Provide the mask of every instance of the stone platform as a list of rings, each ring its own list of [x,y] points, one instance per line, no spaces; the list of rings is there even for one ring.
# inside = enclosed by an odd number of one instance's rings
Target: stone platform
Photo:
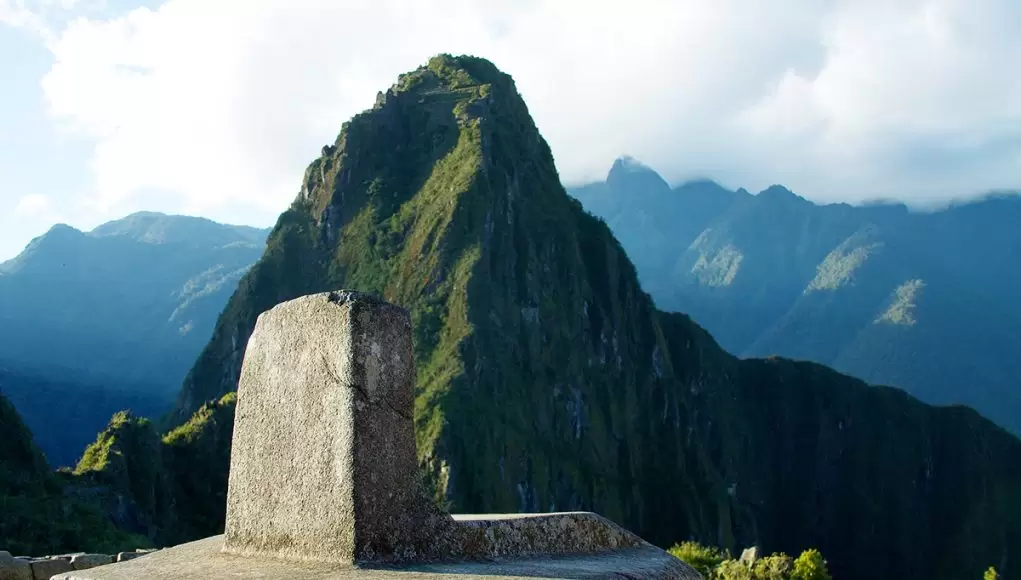
[[[413,420],[414,366],[410,317],[404,309],[356,292],[339,291],[307,296],[281,304],[260,315],[247,346],[239,383],[229,477],[224,535],[185,544],[130,561],[53,576],[59,580],[142,580],[146,579],[219,580],[238,578],[284,579],[411,578],[610,578],[697,579],[701,576],[685,564],[603,517],[587,512],[474,516],[452,516],[440,509],[422,488],[418,473]]]
[[[256,578],[262,580],[427,580],[481,578],[496,580],[553,578],[594,580],[599,579],[701,579],[698,574],[658,548],[650,546],[577,555],[517,557],[501,558],[488,561],[422,564],[399,567],[367,564],[359,565],[287,561],[265,557],[248,557],[229,554],[222,551],[223,535],[177,546],[128,562],[53,576],[55,580],[216,580]]]

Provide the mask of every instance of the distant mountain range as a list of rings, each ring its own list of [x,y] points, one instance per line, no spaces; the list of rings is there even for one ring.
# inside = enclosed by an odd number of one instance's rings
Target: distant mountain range
[[[168,409],[192,363],[209,339],[216,319],[243,274],[261,256],[269,230],[219,224],[206,219],[142,212],[83,232],[62,224],[33,240],[19,256],[0,265],[0,390],[16,405],[52,465],[66,465],[76,460],[87,443],[91,442],[116,410],[129,407],[142,414],[158,414]]]
[[[731,352],[743,357],[778,355],[823,363],[872,383],[899,386],[930,404],[967,404],[1016,433],[1021,433],[1021,226],[1021,196],[1001,194],[931,212],[912,211],[900,204],[817,205],[776,184],[754,196],[744,190],[730,191],[711,181],[693,181],[671,188],[656,172],[631,158],[622,158],[613,165],[605,181],[569,189],[587,210],[606,221],[634,262],[644,289],[651,293],[660,308],[688,313]]]

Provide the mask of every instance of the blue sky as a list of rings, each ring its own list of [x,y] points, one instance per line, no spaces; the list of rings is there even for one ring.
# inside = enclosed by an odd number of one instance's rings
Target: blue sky
[[[90,228],[106,221],[109,216],[88,212],[75,207],[85,198],[91,179],[88,163],[93,144],[90,139],[67,132],[49,114],[40,81],[54,64],[53,54],[48,50],[46,34],[58,31],[72,19],[77,17],[110,18],[147,5],[158,6],[159,2],[111,1],[91,4],[66,2],[68,10],[55,3],[29,4],[0,0],[0,76],[4,89],[0,94],[0,261],[15,256],[30,239],[43,233],[58,221],[72,222],[79,227]],[[37,28],[42,25],[53,29],[44,31]]]
[[[85,229],[141,209],[202,215],[225,222],[268,226],[296,194],[303,170],[352,114],[372,105],[376,92],[438,52],[471,53],[489,58],[514,77],[568,184],[602,178],[617,155],[630,154],[658,170],[671,182],[703,177],[755,191],[779,182],[818,202],[896,199],[924,207],[995,190],[1021,188],[1021,78],[1014,69],[1021,60],[1021,3],[1011,0],[633,0],[624,3],[577,0],[189,0],[0,0],[0,259],[9,258],[57,221]]]
[[[0,33],[0,73],[5,88],[0,99],[0,259],[8,257],[19,250],[30,237],[38,234],[49,226],[42,217],[27,211],[14,212],[23,197],[32,194],[49,195],[56,202],[62,198],[72,196],[87,186],[88,173],[82,162],[88,155],[87,145],[60,138],[56,127],[47,117],[38,81],[52,63],[51,55],[28,30],[2,29]]]

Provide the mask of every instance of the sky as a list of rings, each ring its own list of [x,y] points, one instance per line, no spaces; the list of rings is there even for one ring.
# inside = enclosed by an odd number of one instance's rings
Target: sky
[[[12,256],[58,221],[84,230],[141,209],[204,216],[224,222],[269,226],[297,194],[304,169],[352,115],[371,106],[377,93],[439,52],[484,56],[511,75],[553,152],[563,182],[573,184],[604,178],[614,159],[627,153],[656,169],[673,183],[700,177],[757,192],[777,182],[818,203],[895,199],[923,207],[1021,185],[1021,1],[1005,0],[368,0],[0,0],[0,261]]]

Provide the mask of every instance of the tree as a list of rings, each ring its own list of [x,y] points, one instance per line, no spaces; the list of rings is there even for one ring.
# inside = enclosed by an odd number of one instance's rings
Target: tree
[[[997,571],[994,567],[990,567],[985,571],[984,576],[984,580],[1000,580],[1000,576]]]
[[[791,580],[832,580],[827,568],[826,563],[819,551],[815,549],[808,549],[801,553],[801,555],[794,561],[793,572],[791,576]]]

